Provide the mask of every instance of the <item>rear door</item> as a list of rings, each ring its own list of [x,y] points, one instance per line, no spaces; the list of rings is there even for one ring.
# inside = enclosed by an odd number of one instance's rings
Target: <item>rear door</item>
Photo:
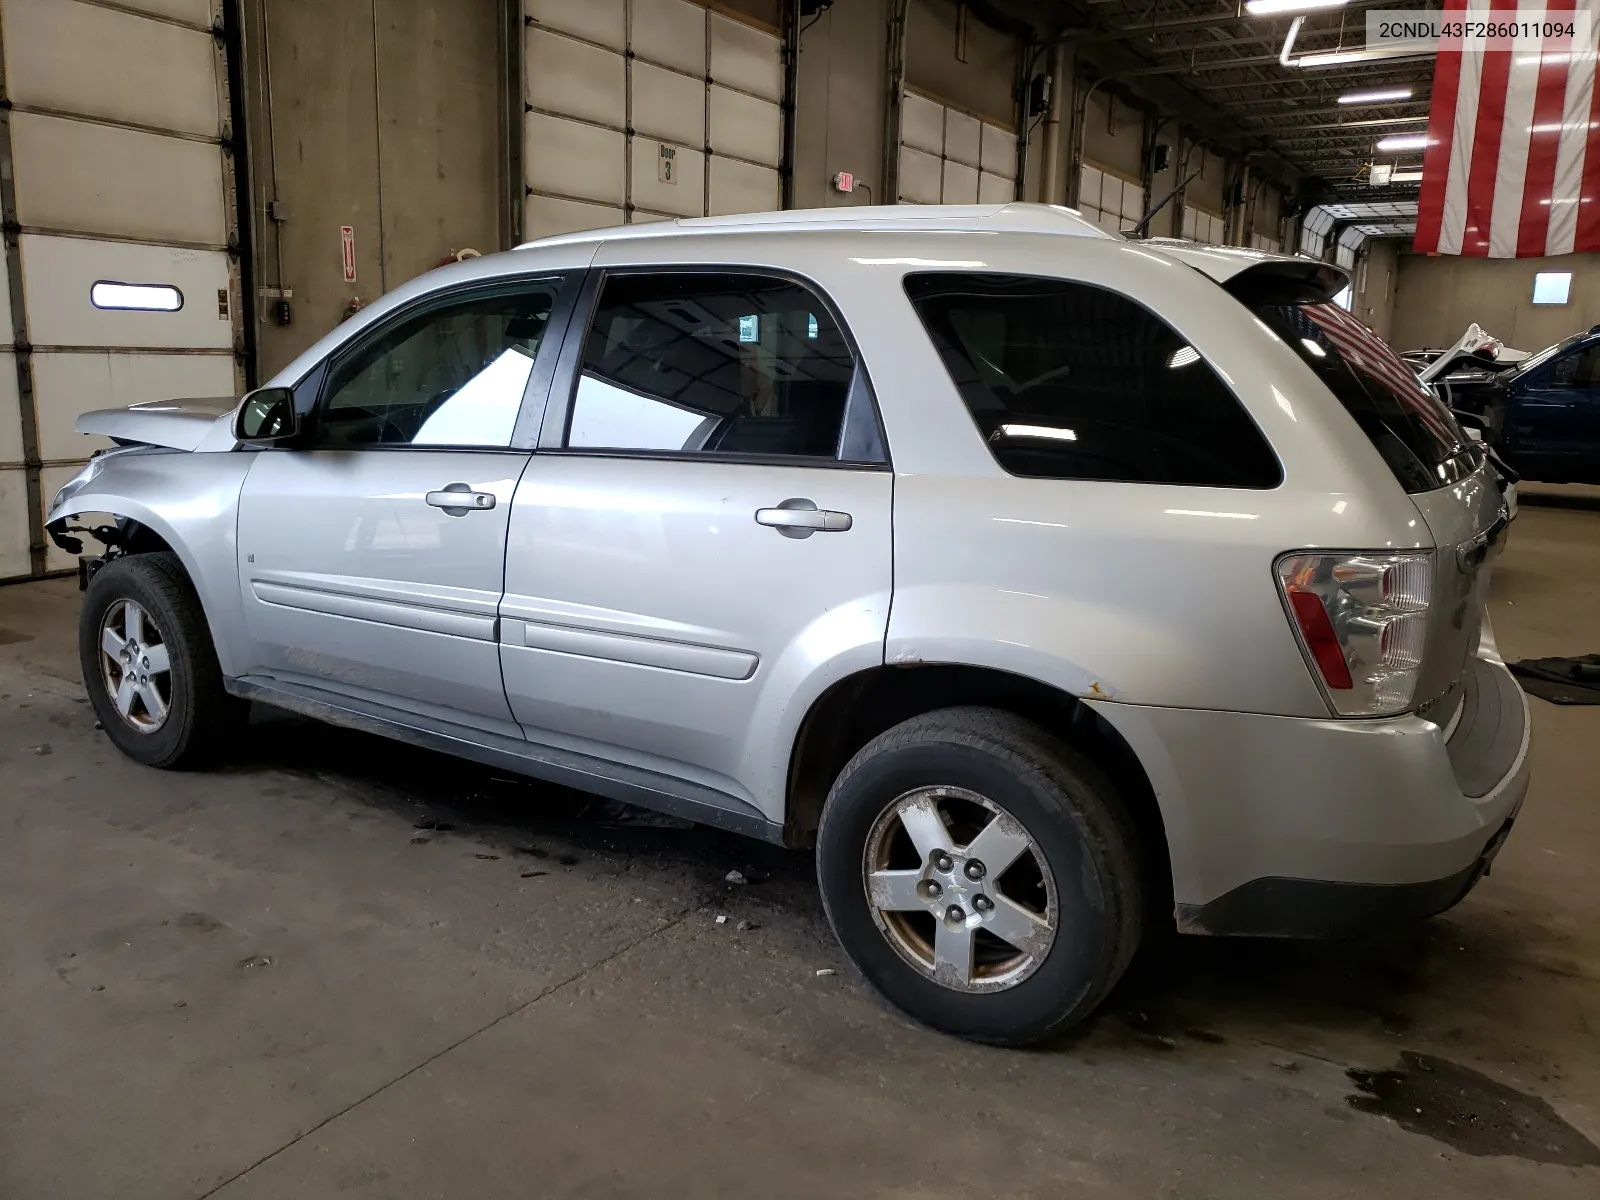
[[[511,497],[531,451],[557,346],[543,338],[547,326],[562,327],[563,279],[522,280],[436,298],[405,309],[349,347],[328,367],[318,402],[297,445],[260,451],[240,494],[238,551],[243,608],[254,661],[250,673],[346,694],[439,720],[516,735],[500,678],[497,635]]]
[[[1600,477],[1600,340],[1573,349],[1539,369],[1535,377],[1517,388],[1507,422],[1507,441],[1518,470],[1536,479],[1584,481]]]
[[[768,273],[663,269],[593,275],[587,325],[574,321],[540,445],[513,502],[501,627],[504,674],[512,711],[531,739],[691,780],[781,818],[784,771],[796,716],[830,680],[881,662],[891,584],[891,479],[867,378],[832,308],[809,286]]]

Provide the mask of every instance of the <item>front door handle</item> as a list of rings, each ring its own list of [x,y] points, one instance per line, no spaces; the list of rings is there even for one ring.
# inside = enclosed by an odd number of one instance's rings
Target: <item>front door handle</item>
[[[425,501],[428,505],[442,509],[448,516],[462,516],[474,511],[491,510],[497,505],[494,493],[475,491],[467,483],[450,483],[442,489],[426,493]]]
[[[850,513],[819,509],[811,499],[790,497],[775,507],[758,509],[755,514],[756,522],[776,529],[785,536],[793,538],[806,538],[817,532],[841,532],[850,530],[853,522]]]

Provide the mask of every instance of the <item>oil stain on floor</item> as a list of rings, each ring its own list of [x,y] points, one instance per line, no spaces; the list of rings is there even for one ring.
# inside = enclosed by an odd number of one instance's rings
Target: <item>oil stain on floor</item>
[[[1511,1088],[1465,1066],[1428,1055],[1402,1051],[1402,1068],[1384,1071],[1351,1070],[1347,1072],[1359,1091],[1346,1099],[1358,1111],[1388,1116],[1406,1130],[1434,1138],[1464,1153],[1476,1156],[1513,1156],[1532,1161],[1573,1167],[1600,1166],[1600,1148],[1560,1117],[1546,1101]]]

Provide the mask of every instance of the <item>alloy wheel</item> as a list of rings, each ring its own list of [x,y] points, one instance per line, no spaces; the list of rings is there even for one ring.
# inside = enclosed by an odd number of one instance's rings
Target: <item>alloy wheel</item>
[[[129,727],[142,734],[153,734],[165,724],[171,708],[172,689],[170,654],[162,632],[147,610],[132,599],[119,599],[109,606],[102,620],[99,640],[102,681],[118,715]]]

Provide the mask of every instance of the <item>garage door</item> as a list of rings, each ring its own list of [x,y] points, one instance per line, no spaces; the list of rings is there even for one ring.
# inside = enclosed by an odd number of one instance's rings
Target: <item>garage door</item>
[[[1145,194],[1142,185],[1107,168],[1086,162],[1081,169],[1077,207],[1085,216],[1113,234],[1134,228],[1144,216]]]
[[[776,34],[683,0],[526,0],[524,168],[527,190],[523,235],[530,239],[567,231],[655,219],[768,210],[780,207],[783,73],[781,43]]]
[[[1222,214],[1211,212],[1197,206],[1186,204],[1183,211],[1183,236],[1197,242],[1219,245],[1225,243],[1226,223]]]
[[[945,105],[932,98],[907,90],[901,104],[901,142],[898,175],[898,201],[904,203],[939,204],[1005,203],[1015,199],[1015,185],[1017,142],[1014,131]]]
[[[7,308],[0,385],[0,579],[72,567],[73,561],[52,546],[43,551],[41,506],[102,442],[72,432],[82,410],[183,396],[233,395],[242,385],[234,353],[240,342],[238,274],[227,247],[237,239],[230,163],[221,146],[229,128],[225,55],[212,28],[219,18],[217,0],[117,0],[116,6],[73,0],[0,0],[5,96],[10,104],[8,136],[0,139],[14,185],[5,216],[21,228],[15,245],[7,244],[9,286],[0,295]]]

